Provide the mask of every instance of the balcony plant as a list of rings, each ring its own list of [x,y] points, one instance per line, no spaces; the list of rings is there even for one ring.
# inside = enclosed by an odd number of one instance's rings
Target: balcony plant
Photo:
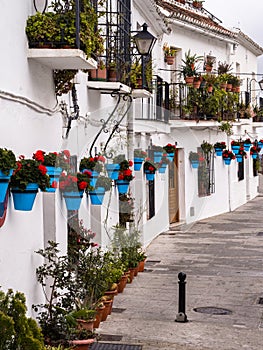
[[[228,73],[232,70],[232,63],[230,64],[226,62],[222,62],[220,61],[218,62],[218,66],[217,71],[219,76],[220,75]]]
[[[204,64],[204,68],[206,72],[211,72],[214,64],[216,60],[216,58],[212,56],[208,55],[207,54]]]
[[[197,75],[197,71],[198,67],[195,65],[199,62],[204,58],[195,54],[191,54],[190,48],[186,53],[185,51],[185,57],[186,58],[182,59],[183,64],[181,67],[181,71],[186,81],[186,83],[188,83],[186,78],[190,77],[194,78],[193,77]],[[189,82],[190,83],[194,82],[193,81]]]
[[[170,65],[174,64],[175,56],[177,50],[168,45],[168,43],[164,43],[163,48],[165,58],[165,62],[169,65]]]
[[[93,189],[89,191],[89,195],[91,200],[91,204],[97,205],[101,205],[103,201],[104,196],[106,191],[110,191],[112,184],[112,179],[103,175],[99,175],[97,179],[95,188],[91,188]]]

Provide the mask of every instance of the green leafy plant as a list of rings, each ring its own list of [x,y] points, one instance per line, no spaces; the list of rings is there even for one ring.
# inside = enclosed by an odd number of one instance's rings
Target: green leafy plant
[[[43,191],[50,186],[50,181],[49,177],[46,173],[47,171],[46,167],[39,162],[34,159],[25,159],[24,156],[20,156],[18,162],[17,160],[16,168],[11,177],[10,184],[10,188],[18,188],[24,191],[29,183],[34,183],[38,184],[40,189]]]
[[[96,188],[99,187],[104,187],[105,191],[109,191],[111,189],[112,185],[112,179],[103,175],[100,175],[97,180],[96,184]]]
[[[192,150],[189,154],[189,160],[192,161],[199,161],[199,154],[196,152],[192,152]]]
[[[16,164],[16,159],[15,155],[12,150],[9,150],[5,148],[0,148],[0,170],[7,176],[10,171],[10,170],[15,168]]]
[[[82,171],[85,169],[86,169],[99,172],[99,173],[102,171],[103,167],[103,163],[105,163],[105,158],[101,155],[97,155],[99,156],[91,157],[85,157],[81,159],[79,167],[79,170]]]
[[[163,48],[163,49],[165,56],[172,56],[174,57],[175,55],[177,50],[176,49],[169,46],[168,43],[164,43]]]
[[[55,88],[55,94],[59,96],[66,94],[70,91],[71,91],[74,83],[73,84],[73,80],[76,74],[77,74],[77,70],[54,70],[53,72],[53,76]]]
[[[213,145],[207,142],[208,141],[203,141],[202,145],[201,143],[201,148],[202,150],[205,154],[212,153],[213,149]]]
[[[227,136],[231,136],[233,134],[232,127],[233,129],[233,125],[229,122],[227,121],[225,122],[221,122],[221,123],[218,128],[220,131],[225,132]]]
[[[166,153],[174,153],[176,150],[176,144],[172,145],[174,144],[169,143],[168,144],[163,147],[162,147]]]
[[[216,142],[214,145],[215,150],[216,148],[219,149],[225,149],[226,147],[226,143],[224,142]]]
[[[19,292],[14,293],[12,289],[10,289],[5,293],[0,290],[0,349],[17,350],[17,349],[26,350],[44,350],[43,336],[40,329],[37,324],[36,321],[26,316],[26,300],[24,294]]]
[[[147,156],[147,152],[144,151],[140,149],[135,149],[134,152],[134,157],[143,158],[145,159]]]

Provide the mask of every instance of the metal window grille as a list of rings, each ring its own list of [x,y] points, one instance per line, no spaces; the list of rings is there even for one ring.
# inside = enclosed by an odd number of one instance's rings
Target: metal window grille
[[[214,153],[204,153],[199,147],[198,152],[200,156],[199,160],[198,175],[198,193],[199,197],[208,196],[215,192],[215,182],[214,161]]]

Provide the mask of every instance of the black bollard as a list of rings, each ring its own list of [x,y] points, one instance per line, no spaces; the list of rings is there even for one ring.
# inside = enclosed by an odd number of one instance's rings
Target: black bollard
[[[176,316],[176,322],[188,322],[187,317],[185,313],[185,299],[186,301],[185,292],[185,287],[186,283],[185,280],[186,278],[186,274],[182,272],[181,271],[178,275],[179,282],[178,280],[179,287],[178,306],[178,313]]]

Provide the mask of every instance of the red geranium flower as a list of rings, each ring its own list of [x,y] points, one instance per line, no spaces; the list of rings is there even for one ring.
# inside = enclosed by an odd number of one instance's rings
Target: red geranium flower
[[[39,151],[35,151],[37,152],[33,154],[33,159],[34,159],[38,161],[43,162],[44,160],[44,153],[46,153],[40,150],[37,150]]]
[[[58,185],[57,181],[53,181],[51,185],[52,188],[57,188],[58,186]]]
[[[82,190],[83,190],[87,187],[88,183],[84,181],[81,181],[78,185],[79,189]]]
[[[130,160],[129,161],[129,165],[130,167],[133,166],[133,162]]]
[[[44,175],[47,173],[47,168],[43,165],[39,165],[38,168],[43,176]]]

